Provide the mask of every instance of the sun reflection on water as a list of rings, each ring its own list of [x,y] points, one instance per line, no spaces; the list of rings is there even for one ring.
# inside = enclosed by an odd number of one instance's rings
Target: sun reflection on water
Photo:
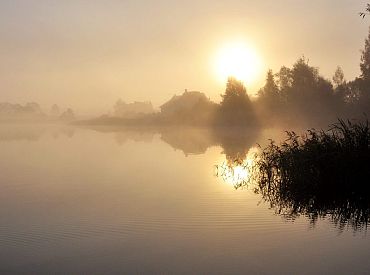
[[[223,160],[221,164],[215,165],[215,176],[220,177],[226,183],[233,186],[236,189],[241,188],[250,187],[252,182],[253,176],[255,172],[254,170],[257,157],[258,147],[252,147],[248,152],[244,158],[236,157],[232,158],[228,157],[224,160]]]

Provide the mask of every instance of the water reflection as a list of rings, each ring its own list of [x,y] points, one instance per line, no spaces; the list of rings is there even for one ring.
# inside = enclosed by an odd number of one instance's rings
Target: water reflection
[[[280,215],[287,220],[294,220],[301,216],[307,217],[312,227],[314,227],[319,219],[327,219],[342,231],[346,228],[350,228],[355,231],[367,230],[368,225],[370,222],[370,193],[368,187],[364,186],[361,190],[354,186],[348,186],[345,188],[333,185],[328,189],[326,184],[318,184],[311,187],[307,185],[303,186],[292,182],[288,184],[277,177],[270,181],[265,180],[268,175],[261,175],[256,148],[252,148],[248,153],[245,159],[237,158],[233,160],[228,159],[215,166],[215,175],[222,178],[225,183],[231,185],[236,189],[249,189],[262,196],[263,201],[267,202],[276,214]],[[305,179],[309,181],[313,179]]]
[[[290,261],[290,265],[284,265],[282,273],[299,274],[302,268],[316,274],[329,269],[334,270],[344,260],[341,256],[343,251],[354,264],[345,272],[368,270],[369,266],[367,259],[370,239],[354,236],[348,231],[337,237],[336,230],[328,230],[326,222],[319,222],[314,230],[307,232],[307,221],[303,218],[288,224],[270,210],[267,203],[259,204],[262,196],[244,189],[235,192],[234,185],[239,188],[247,187],[255,189],[260,186],[250,184],[250,167],[256,142],[272,137],[271,133],[262,132],[262,139],[250,131],[244,138],[234,137],[232,131],[223,133],[206,129],[107,129],[91,130],[74,128],[69,131],[58,131],[57,127],[50,126],[43,132],[41,126],[32,130],[2,130],[5,136],[8,132],[35,132],[40,140],[31,142],[21,139],[14,141],[0,141],[0,180],[1,194],[0,215],[2,222],[0,230],[0,243],[2,250],[0,262],[2,273],[22,273],[25,269],[34,274],[52,273],[55,269],[65,273],[79,273],[83,274],[104,273],[109,266],[109,273],[170,273],[203,274],[273,273],[284,262]],[[221,183],[223,178],[212,177],[214,164],[225,165],[226,184]],[[16,137],[29,136],[29,134],[11,134]],[[201,154],[206,150],[204,155],[190,156],[190,154]],[[64,133],[74,136],[68,139]],[[175,153],[169,146],[178,149]],[[323,263],[322,258],[329,259]]]
[[[37,124],[0,124],[0,141],[4,142],[13,141],[37,141],[43,136],[48,134],[55,139],[57,139],[60,137],[65,137],[72,138],[75,133],[75,128],[65,125],[59,125]]]
[[[130,140],[144,142],[151,142],[154,136],[158,134],[161,140],[172,147],[173,149],[182,151],[185,156],[192,155],[197,155],[204,154],[210,147],[219,146],[223,149],[223,154],[225,154],[227,159],[232,160],[236,158],[245,159],[249,149],[255,145],[260,134],[260,130],[258,127],[246,128],[231,127],[227,128],[222,127],[218,128],[184,127],[122,127],[100,126],[83,126],[85,128],[104,133],[114,133],[116,142],[121,145]]]
[[[197,155],[206,153],[207,149],[212,146],[216,145],[215,137],[212,132],[209,128],[203,128],[181,127],[176,128],[163,128],[160,130],[161,136],[161,140],[169,145],[176,150],[179,150],[183,152],[185,156],[192,155]]]
[[[159,129],[145,128],[136,129],[99,127],[94,129],[101,132],[114,132],[116,142],[121,145],[129,140],[144,142],[151,142],[155,135],[159,135],[160,139],[176,150],[182,151],[185,156],[205,154],[210,147],[219,145],[222,149],[223,159],[214,165],[214,174],[228,184],[237,189],[249,189],[260,195],[270,206],[278,214],[289,220],[293,220],[300,216],[306,216],[314,226],[320,218],[329,218],[338,228],[343,229],[347,226],[357,231],[368,227],[370,211],[370,191],[366,190],[355,190],[350,186],[344,189],[338,188],[334,184],[330,190],[319,185],[311,190],[301,186],[283,184],[277,177],[275,181],[265,182],[259,172],[257,153],[259,149],[256,145],[261,139],[259,129],[247,129],[242,131],[234,129],[185,128],[163,128]]]
[[[267,163],[261,160],[258,147],[252,147],[247,152],[243,146],[237,147],[237,143],[233,143],[233,152],[226,155],[226,159],[219,164],[215,166],[215,175],[221,178],[226,184],[230,184],[236,189],[249,189],[262,196],[263,201],[267,202],[276,214],[280,215],[288,220],[294,220],[300,216],[304,216],[308,218],[312,226],[316,226],[318,219],[327,219],[342,231],[346,228],[350,228],[355,231],[366,230],[370,220],[370,190],[367,184],[355,184],[360,180],[364,182],[354,170],[351,179],[341,180],[349,184],[343,184],[342,182],[328,179],[330,182],[321,182],[314,178],[307,177],[298,181],[285,181],[279,176],[284,175],[286,179],[291,177],[283,173],[290,173],[288,169],[274,173],[278,167],[272,167],[268,169],[261,167]]]
[[[236,189],[241,188],[251,188],[253,184],[254,180],[254,174],[257,156],[258,148],[253,146],[248,152],[245,157],[245,159],[238,157],[233,159],[228,156],[221,164],[215,165],[215,176],[221,177],[224,182],[231,185]]]
[[[213,130],[214,134],[217,138],[218,143],[223,149],[222,153],[226,155],[226,157],[229,162],[233,162],[236,160],[245,160],[250,149],[255,146],[260,137],[261,129],[257,127],[253,127],[251,128],[217,128]]]
[[[298,186],[294,184],[283,184],[282,181],[276,180],[268,183],[265,181],[258,181],[257,193],[260,193],[265,201],[267,201],[277,214],[284,216],[285,218],[293,220],[301,215],[307,216],[313,226],[321,218],[329,218],[331,222],[341,230],[348,226],[356,231],[366,229],[370,221],[370,193],[367,187],[359,191],[357,187],[348,188],[344,188],[333,186],[330,190],[324,185],[318,184],[311,188],[304,186]]]
[[[129,141],[139,142],[143,142],[147,143],[152,142],[154,137],[157,132],[158,131],[154,129],[149,127],[144,128],[142,127],[122,127],[116,126],[118,127],[112,126],[84,126],[83,128],[92,130],[103,133],[114,133],[117,144],[122,145]]]

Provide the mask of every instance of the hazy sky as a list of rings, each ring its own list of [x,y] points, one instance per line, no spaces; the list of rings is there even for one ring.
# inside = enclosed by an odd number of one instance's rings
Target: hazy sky
[[[151,100],[156,107],[176,93],[181,93],[185,88],[204,92],[217,102],[225,86],[216,76],[212,67],[216,51],[226,43],[242,39],[248,41],[262,58],[263,70],[258,79],[247,87],[250,93],[254,93],[263,83],[265,77],[264,72],[268,67],[276,71],[282,65],[291,66],[295,60],[304,54],[310,61],[311,65],[319,67],[323,75],[331,79],[337,65],[341,65],[348,80],[359,74],[360,51],[367,35],[370,18],[361,19],[357,13],[365,9],[367,1],[347,0],[267,0],[204,0],[171,1],[161,0],[152,1],[76,0],[0,0],[0,101],[19,103],[37,101],[47,110],[52,103],[73,107],[78,114],[84,114],[108,111],[118,98],[128,101]]]

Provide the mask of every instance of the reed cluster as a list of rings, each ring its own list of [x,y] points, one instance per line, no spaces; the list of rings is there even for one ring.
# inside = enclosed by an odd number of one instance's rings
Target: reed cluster
[[[294,132],[287,132],[287,140],[278,145],[273,141],[262,151],[257,161],[258,187],[257,189],[278,213],[292,217],[302,214],[309,216],[313,222],[329,214],[334,222],[341,226],[350,225],[356,228],[366,226],[369,221],[370,207],[370,130],[368,121],[349,121],[339,120],[327,130],[318,131],[314,129],[308,131],[303,135],[298,135]]]

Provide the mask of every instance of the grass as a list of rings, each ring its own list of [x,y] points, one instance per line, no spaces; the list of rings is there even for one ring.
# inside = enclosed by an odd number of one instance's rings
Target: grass
[[[264,199],[270,202],[271,206],[279,213],[291,218],[301,214],[309,216],[313,223],[319,218],[329,215],[334,223],[342,227],[349,225],[356,229],[366,227],[369,221],[370,209],[370,134],[369,121],[357,122],[339,120],[326,131],[309,130],[306,134],[299,136],[293,132],[287,132],[288,140],[278,145],[272,141],[261,153],[257,161],[258,187],[255,192],[261,193]]]

